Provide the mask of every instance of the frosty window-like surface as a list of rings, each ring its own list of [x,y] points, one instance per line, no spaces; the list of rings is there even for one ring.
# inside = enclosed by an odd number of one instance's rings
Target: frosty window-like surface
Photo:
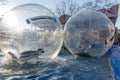
[[[114,26],[112,22],[108,19],[108,17],[101,13],[96,11],[90,10],[86,10],[79,12],[71,17],[67,22],[65,26],[64,32],[65,30],[64,41],[65,45],[71,53],[75,54],[76,53],[82,54],[87,53],[89,53],[87,54],[93,57],[99,57],[105,54],[111,47],[114,41]]]

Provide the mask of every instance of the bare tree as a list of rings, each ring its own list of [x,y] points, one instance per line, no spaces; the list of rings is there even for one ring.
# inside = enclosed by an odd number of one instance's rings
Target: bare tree
[[[61,3],[57,4],[56,7],[56,11],[58,16],[60,16],[64,14],[72,15],[76,13],[76,12],[80,10],[80,6],[73,0],[62,0]]]
[[[82,6],[83,8],[97,10],[102,8],[106,8],[106,9],[110,7],[114,4],[115,4],[116,0],[93,0],[95,1],[90,1],[83,4]]]
[[[103,0],[102,4],[104,4],[103,7],[103,8],[107,8],[106,9],[116,4],[116,0]]]
[[[68,7],[68,11],[69,15],[73,15],[74,14],[78,11],[80,10],[80,6],[75,2],[72,0],[67,0],[68,2],[67,3]]]
[[[59,16],[65,14],[66,12],[66,6],[67,8],[66,2],[67,1],[63,0],[61,3],[56,5],[56,11]]]

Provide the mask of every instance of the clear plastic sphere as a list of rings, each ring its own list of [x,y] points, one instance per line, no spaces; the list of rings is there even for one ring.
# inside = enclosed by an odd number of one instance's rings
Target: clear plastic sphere
[[[79,12],[70,18],[67,22],[64,29],[65,32],[64,39],[65,46],[67,47],[69,51],[75,55],[80,55],[80,56],[84,55],[88,55],[92,57],[99,57],[105,54],[111,47],[114,41],[114,36],[115,28],[113,24],[108,18],[108,17],[101,13],[97,11],[89,10],[86,10]]]
[[[42,58],[51,59],[55,58],[59,52],[61,48],[63,40],[63,31],[62,26],[61,26],[59,21],[51,11],[44,7],[38,4],[24,4],[14,8],[2,15],[2,17],[0,20],[0,48],[2,53],[10,59],[15,60],[16,60],[19,62],[24,62],[33,59],[38,59]]]

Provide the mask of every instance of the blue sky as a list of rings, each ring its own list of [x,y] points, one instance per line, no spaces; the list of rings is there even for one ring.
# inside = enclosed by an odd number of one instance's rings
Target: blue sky
[[[61,2],[61,0],[8,0],[8,4],[3,6],[0,6],[0,13],[10,9],[11,8],[16,7],[14,6],[20,5],[26,3],[35,3],[40,4],[46,7],[52,11],[53,12],[55,12],[55,8],[57,3]],[[119,11],[119,16],[117,20],[116,26],[120,29],[120,9]],[[88,0],[74,0],[81,5],[85,2],[90,1]],[[120,0],[116,0],[116,2],[120,4]]]

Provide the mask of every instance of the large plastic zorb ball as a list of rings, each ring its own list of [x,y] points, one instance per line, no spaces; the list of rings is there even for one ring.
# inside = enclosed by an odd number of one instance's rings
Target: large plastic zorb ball
[[[62,45],[63,37],[63,30],[58,20],[52,12],[46,8],[40,5],[36,4],[25,4],[16,7],[2,15],[2,17],[0,21],[0,48],[2,53],[10,59],[10,58],[16,60],[20,62],[24,62],[31,59],[37,59],[44,58],[48,59],[52,58],[52,59],[56,57],[60,50]]]
[[[84,10],[86,11],[79,12],[70,18],[67,22],[65,26],[64,32],[65,30],[64,41],[66,47],[67,47],[69,51],[75,55],[76,55],[76,54],[81,56],[84,55],[88,55],[92,57],[99,57],[105,54],[111,47],[114,41],[114,26],[112,22],[103,14],[99,12],[90,10]]]

